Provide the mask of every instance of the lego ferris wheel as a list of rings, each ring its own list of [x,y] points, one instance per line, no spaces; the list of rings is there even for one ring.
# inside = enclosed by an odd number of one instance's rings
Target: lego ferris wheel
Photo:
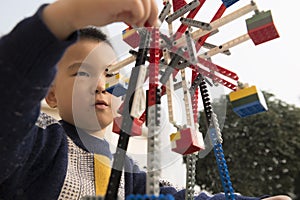
[[[154,153],[158,151],[160,143],[159,132],[161,113],[161,97],[165,94],[167,98],[169,122],[174,125],[177,131],[170,134],[170,145],[173,151],[186,157],[187,174],[185,199],[193,199],[195,182],[195,163],[198,158],[206,154],[209,147],[213,148],[226,199],[235,199],[234,190],[231,182],[222,147],[222,136],[216,115],[213,110],[207,85],[209,81],[222,85],[233,91],[229,95],[235,113],[241,117],[245,117],[268,110],[262,95],[254,85],[250,87],[246,84],[241,84],[237,74],[212,62],[211,58],[217,54],[231,55],[229,49],[251,39],[256,46],[279,37],[272,18],[271,11],[259,11],[255,2],[253,1],[229,14],[224,15],[227,8],[234,5],[239,0],[222,0],[210,22],[204,22],[197,18],[197,14],[207,0],[194,0],[188,3],[184,0],[163,0],[163,8],[159,16],[160,21],[168,26],[168,33],[163,33],[159,27],[143,28],[127,27],[122,33],[124,41],[131,46],[128,57],[106,69],[106,73],[111,75],[106,84],[106,90],[116,96],[124,96],[124,100],[118,112],[122,115],[114,119],[113,132],[120,134],[105,199],[109,200],[116,200],[128,144],[130,137],[142,135],[142,126],[144,122],[148,128],[147,143],[148,147],[147,164],[146,195],[130,195],[126,199],[173,199],[171,195],[163,196],[159,195],[159,180],[160,176],[159,157]],[[247,33],[225,43],[217,45],[206,42],[207,38],[218,33],[218,29],[234,20],[239,18],[250,12],[255,12],[251,18],[246,19]],[[182,90],[184,99],[183,104],[185,111],[186,124],[179,126],[174,118],[172,96],[173,90]],[[199,130],[198,113],[199,93],[203,104],[208,134],[208,140],[204,140],[202,134]],[[118,71],[132,63],[134,64],[129,78],[123,77]],[[174,84],[174,76],[180,76],[181,80],[180,84]],[[191,77],[187,77],[186,69],[192,70]],[[144,91],[143,86],[147,79],[148,89]],[[179,24],[177,29],[173,28],[175,23]]]

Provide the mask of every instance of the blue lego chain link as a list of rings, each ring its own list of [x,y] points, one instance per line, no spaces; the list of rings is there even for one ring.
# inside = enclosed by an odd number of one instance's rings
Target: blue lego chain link
[[[228,169],[225,158],[223,150],[222,145],[219,141],[217,137],[216,129],[214,128],[210,128],[209,131],[210,137],[212,142],[214,146],[214,152],[217,164],[220,177],[221,181],[224,191],[226,199],[227,200],[233,200],[235,199],[234,190],[231,183]]]
[[[222,143],[221,138],[218,121],[216,116],[213,112],[213,111],[207,86],[205,81],[202,76],[199,86],[201,95],[204,107],[204,111],[206,116],[207,123],[209,128],[209,136],[211,140],[211,142],[213,146],[215,156],[221,180],[225,195],[226,199],[227,200],[234,200],[235,198],[234,192],[230,178],[222,146],[221,141]]]

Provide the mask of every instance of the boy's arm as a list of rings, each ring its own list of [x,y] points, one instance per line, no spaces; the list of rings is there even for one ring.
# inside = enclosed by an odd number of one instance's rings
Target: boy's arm
[[[96,25],[101,26],[118,21],[123,21],[129,24],[140,25],[147,23],[153,25],[157,19],[157,9],[155,0],[90,0],[86,1],[78,0],[61,0],[49,5],[44,9],[43,6],[37,14],[22,21],[7,35],[0,39],[0,88],[1,92],[0,107],[1,112],[0,123],[1,130],[0,137],[0,184],[16,169],[21,166],[31,151],[36,139],[37,128],[34,124],[39,114],[40,108],[40,101],[44,98],[56,72],[55,65],[58,61],[67,47],[77,39],[76,34],[71,34],[77,29],[82,28],[88,25]]]
[[[54,78],[56,70],[55,65],[58,61],[66,48],[76,40],[76,34],[71,35],[67,40],[61,41],[51,33],[41,19],[41,14],[44,7],[43,5],[35,15],[22,21],[7,35],[0,39],[0,91],[2,92],[0,100],[0,108],[1,112],[0,123],[1,130],[0,135],[0,183],[4,180],[18,167],[26,160],[35,141],[37,129],[34,125],[39,114],[40,110],[40,102],[46,94],[49,86]]]
[[[158,24],[158,9],[156,4],[156,0],[88,0],[84,1],[80,0],[61,0],[49,5],[43,14],[43,19],[51,31],[60,39],[64,39],[75,30],[89,25],[102,26],[115,22],[119,22],[121,21],[134,26],[143,26],[147,25],[152,26]]]

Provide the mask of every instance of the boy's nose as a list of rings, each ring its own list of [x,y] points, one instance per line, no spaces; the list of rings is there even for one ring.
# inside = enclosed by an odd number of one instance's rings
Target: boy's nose
[[[106,92],[106,90],[96,89],[95,92],[97,94],[101,94],[99,93],[105,94]]]
[[[105,93],[106,93],[105,87],[106,81],[105,77],[102,73],[101,76],[99,78],[97,82],[97,86],[95,92],[96,94]]]
[[[105,87],[105,83],[101,80],[100,80],[97,85],[97,87],[95,91],[96,94],[105,93],[106,93]]]

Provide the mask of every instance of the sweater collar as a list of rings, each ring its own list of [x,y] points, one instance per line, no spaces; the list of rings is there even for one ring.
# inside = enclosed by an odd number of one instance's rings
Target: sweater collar
[[[86,132],[63,120],[58,121],[60,122],[60,123],[63,127],[66,133],[72,140],[76,145],[88,152],[93,153],[100,154],[108,157],[112,160],[112,155],[109,148],[109,143],[104,139],[100,139],[90,135],[86,133]]]

